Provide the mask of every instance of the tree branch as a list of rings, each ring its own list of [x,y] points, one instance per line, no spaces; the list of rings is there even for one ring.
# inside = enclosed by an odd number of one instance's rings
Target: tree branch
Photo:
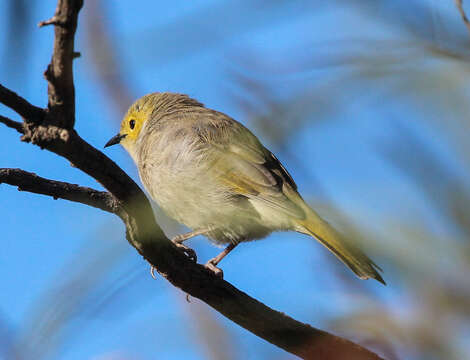
[[[50,119],[51,124],[68,129],[72,129],[75,121],[75,92],[73,78],[73,61],[76,56],[74,49],[74,38],[77,25],[78,14],[83,4],[83,0],[58,0],[58,4],[54,15],[51,19],[41,22],[39,26],[54,24],[55,37],[52,58],[50,63],[44,75],[48,81],[48,108],[51,114]]]
[[[24,134],[24,132],[23,123],[18,122],[10,119],[6,117],[0,115],[0,122],[5,124],[8,127],[12,128],[16,130],[20,133]]]
[[[101,183],[120,200],[127,214],[123,217],[126,225],[128,240],[157,271],[174,285],[194,297],[199,298],[230,319],[251,332],[284,349],[303,358],[330,359],[380,359],[377,355],[351,342],[297,321],[271,309],[237,289],[227,282],[216,277],[203,266],[193,263],[180,253],[166,237],[156,223],[149,202],[136,184],[110,159],[87,143],[73,130],[69,131],[53,127],[29,126],[28,132],[23,138],[31,137],[35,143],[68,159],[78,168],[89,174]]]
[[[55,153],[67,159],[75,166],[101,183],[121,205],[123,210],[121,217],[126,225],[126,236],[128,240],[146,260],[156,268],[159,273],[174,285],[192,296],[202,300],[228,318],[258,336],[304,359],[330,360],[359,360],[380,359],[377,355],[362,347],[347,340],[317,329],[297,321],[264,305],[215,275],[204,267],[191,261],[168,240],[156,222],[149,201],[134,181],[109,158],[82,139],[73,128],[74,122],[74,93],[72,71],[73,49],[73,38],[82,1],[76,0],[58,0],[58,6],[54,17],[42,25],[53,24],[55,29],[54,53],[46,74],[49,82],[49,111],[45,111],[47,117],[41,122],[26,121],[22,140],[30,142]],[[18,106],[26,101],[11,91],[5,93],[0,87],[0,102],[12,108],[26,119],[36,119],[38,114],[31,114],[31,106]],[[35,184],[31,181],[29,189],[39,191]],[[42,185],[46,184],[53,186],[48,180],[40,178]],[[14,101],[10,101],[6,94],[14,94]]]
[[[121,216],[122,210],[119,201],[107,192],[99,191],[86,187],[79,186],[74,184],[46,179],[34,174],[20,169],[0,168],[0,184],[5,183],[13,186],[17,186],[19,191],[24,191],[51,196],[55,199],[59,198],[87,205]]]
[[[20,115],[24,119],[30,122],[41,122],[44,116],[44,110],[31,104],[26,100],[18,95],[14,92],[8,89],[0,84],[0,102],[6,106],[10,108]]]
[[[455,0],[456,5],[458,9],[463,21],[469,32],[470,32],[470,22],[467,16],[463,7],[463,0]]]

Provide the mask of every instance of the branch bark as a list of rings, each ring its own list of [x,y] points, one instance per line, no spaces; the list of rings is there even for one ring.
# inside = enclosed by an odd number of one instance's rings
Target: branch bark
[[[50,114],[49,121],[53,124],[68,129],[72,129],[75,121],[75,92],[72,67],[73,67],[73,61],[76,56],[74,49],[74,40],[78,19],[78,14],[83,5],[83,0],[58,0],[58,4],[54,16],[49,20],[39,23],[39,26],[54,25],[55,37],[52,58],[50,63],[44,74],[48,82],[48,107]]]
[[[45,114],[44,110],[31,104],[23,98],[19,96],[14,92],[8,89],[0,84],[0,94],[1,102],[6,106],[12,109],[20,115],[24,120],[37,122],[41,122],[43,119]]]
[[[122,210],[119,202],[110,193],[96,190],[90,188],[68,183],[43,178],[35,174],[20,169],[0,168],[0,184],[5,183],[17,187],[19,191],[24,191],[51,196],[55,199],[63,199],[88,205],[117,215],[122,217]]]
[[[24,131],[23,123],[18,122],[10,119],[6,117],[0,115],[0,122],[5,124],[8,127],[12,128],[16,130],[23,135]]]
[[[295,320],[264,305],[215,275],[204,267],[191,261],[168,240],[156,222],[149,201],[135,182],[109,158],[82,139],[73,128],[75,119],[72,65],[74,54],[74,34],[76,29],[78,13],[82,5],[82,0],[59,0],[55,16],[41,25],[53,24],[55,28],[55,37],[53,55],[46,74],[49,84],[48,90],[49,98],[48,109],[37,108],[11,91],[0,85],[0,102],[13,109],[24,118],[22,141],[30,142],[69,160],[72,164],[98,181],[113,195],[97,192],[100,206],[109,201],[118,203],[122,210],[120,215],[126,226],[126,238],[147,261],[164,277],[174,285],[192,296],[200,299],[236,323],[269,342],[305,359],[330,360],[377,360],[379,356],[360,346],[349,341]],[[6,173],[7,182],[33,192],[42,193],[85,203],[90,200],[90,193],[97,195],[94,190],[40,178],[33,174],[9,169]],[[11,120],[2,122],[12,125]]]

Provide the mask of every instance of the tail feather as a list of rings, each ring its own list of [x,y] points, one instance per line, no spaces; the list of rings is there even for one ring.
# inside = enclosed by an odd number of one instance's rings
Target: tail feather
[[[334,254],[354,272],[359,278],[364,279],[372,278],[386,285],[386,284],[379,272],[383,270],[370,259],[358,248],[352,244],[347,242],[334,228],[316,214],[312,209],[308,208],[308,215],[306,219],[298,222],[299,227],[298,231],[314,237]]]

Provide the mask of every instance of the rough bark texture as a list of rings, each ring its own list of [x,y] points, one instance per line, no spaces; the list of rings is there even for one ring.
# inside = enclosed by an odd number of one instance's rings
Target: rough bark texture
[[[107,192],[99,191],[90,188],[64,182],[56,181],[43,178],[33,173],[27,172],[20,169],[12,169],[0,168],[0,184],[4,183],[18,187],[18,191],[24,191],[51,196],[56,200],[61,199],[77,202],[87,205],[121,216],[122,212],[120,204],[117,199]]]
[[[83,4],[83,0],[59,0],[55,16],[39,25],[55,25],[55,35],[53,55],[45,74],[48,81],[48,106],[45,110],[34,106],[10,90],[0,85],[0,102],[14,110],[23,118],[24,122],[20,123],[4,117],[0,117],[1,122],[23,134],[21,139],[53,152],[69,160],[71,164],[94,178],[109,191],[102,192],[76,185],[45,179],[18,169],[0,169],[0,182],[11,184],[23,190],[78,202],[117,214],[125,222],[127,239],[137,250],[158,272],[175,286],[192,296],[200,299],[231,320],[260,337],[281,348],[304,359],[331,360],[345,359],[352,360],[381,359],[377,355],[354,343],[295,320],[264,305],[225,281],[215,276],[204,267],[191,261],[176,248],[165,236],[156,222],[149,201],[135,182],[109,158],[82,139],[74,129],[75,115],[75,105],[72,66],[74,56],[74,36],[77,25],[78,14]]]

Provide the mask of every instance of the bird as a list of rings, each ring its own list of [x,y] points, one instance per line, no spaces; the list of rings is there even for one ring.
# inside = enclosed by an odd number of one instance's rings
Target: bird
[[[105,147],[121,144],[130,155],[137,167],[140,179],[147,192],[166,214],[191,230],[172,239],[173,243],[195,261],[195,252],[182,242],[202,234],[217,246],[225,246],[224,250],[204,265],[218,276],[223,276],[223,272],[218,266],[219,262],[240,243],[264,238],[276,231],[294,231],[308,235],[320,242],[361,279],[372,278],[386,285],[380,273],[382,269],[375,263],[358,247],[324,220],[303,200],[291,175],[273,153],[267,149],[249,129],[224,113],[208,108],[198,101],[184,94],[165,92],[154,92],[141,97],[132,104],[123,118],[119,133],[106,142]]]

